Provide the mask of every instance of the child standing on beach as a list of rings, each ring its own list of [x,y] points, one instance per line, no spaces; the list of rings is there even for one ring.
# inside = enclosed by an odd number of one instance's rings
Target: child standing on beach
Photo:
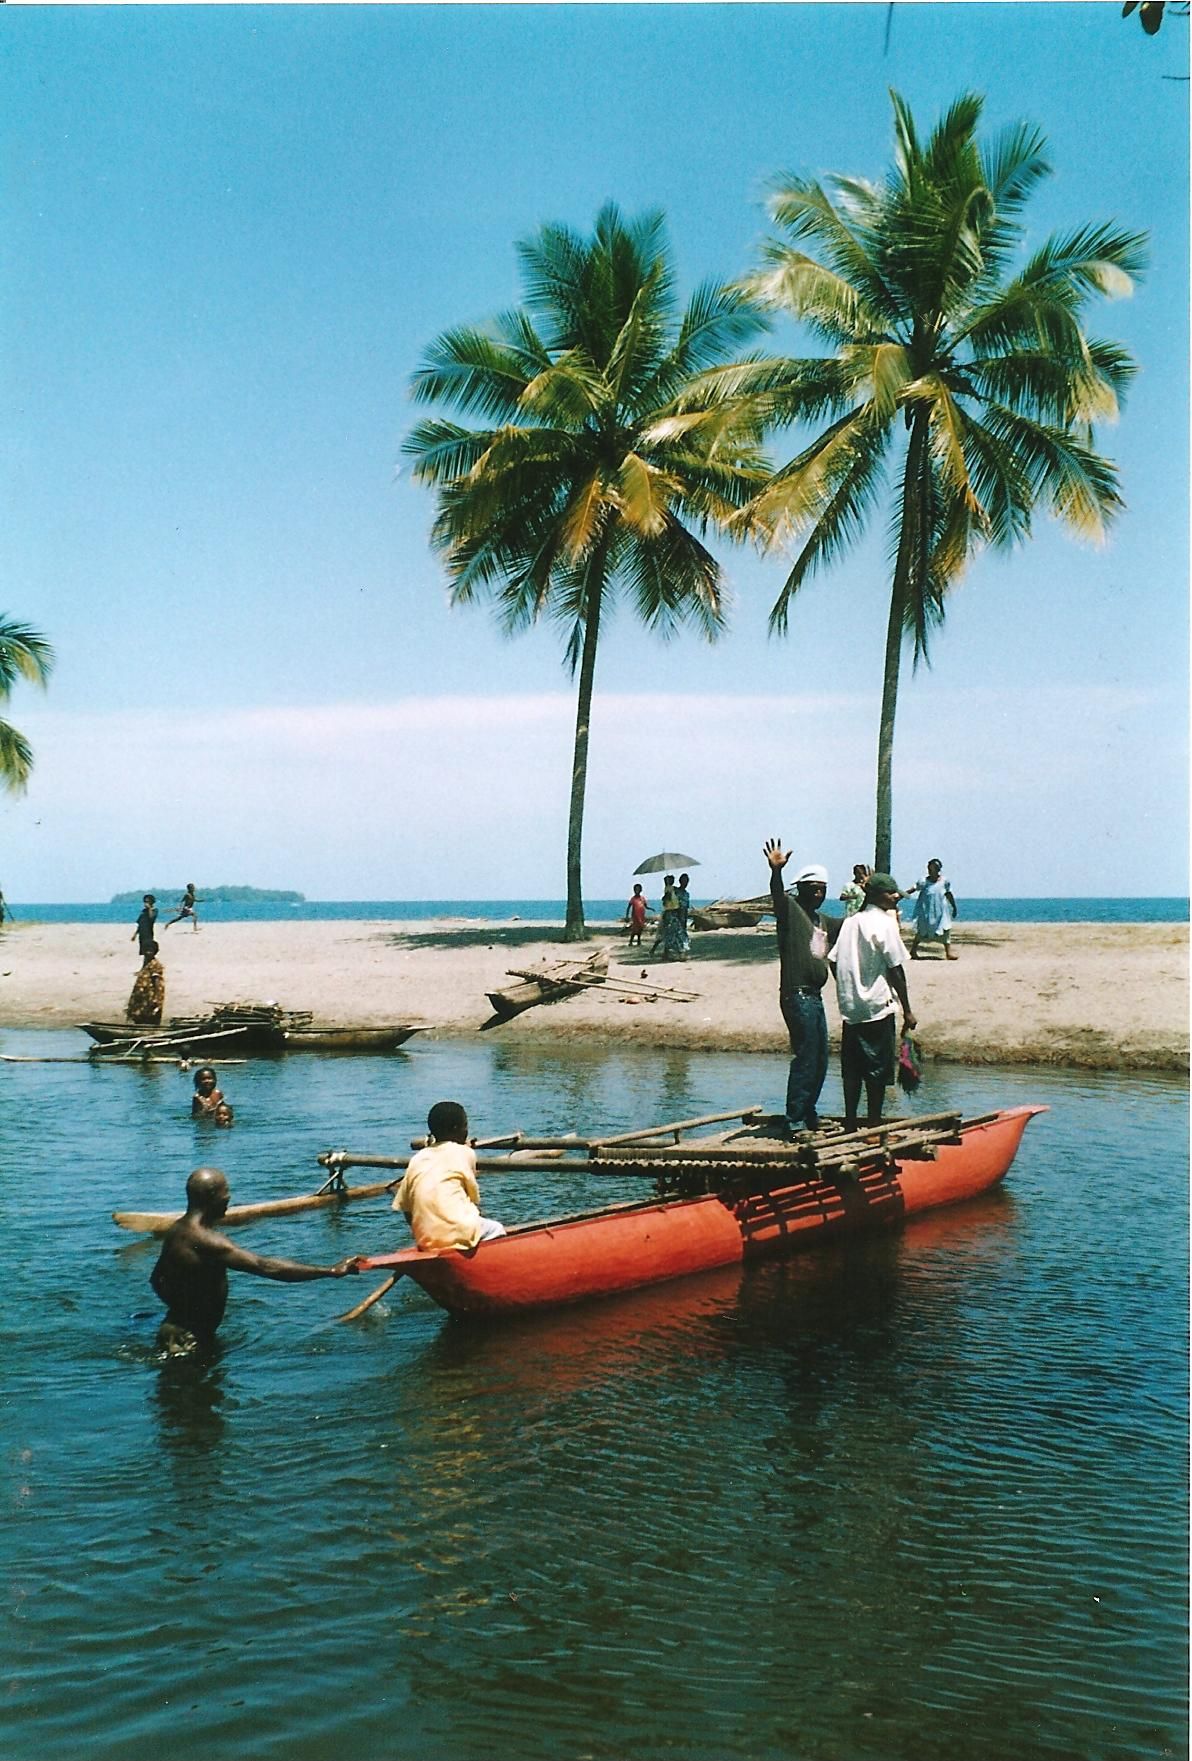
[[[648,910],[648,901],[644,898],[642,885],[638,882],[634,887],[633,894],[628,902],[624,918],[629,925],[628,946],[642,946],[642,933],[647,920]]]
[[[155,896],[147,893],[143,897],[143,906],[137,920],[133,935],[130,939],[138,941],[138,950],[143,961],[158,953],[155,935],[155,925],[158,915],[156,905]]]

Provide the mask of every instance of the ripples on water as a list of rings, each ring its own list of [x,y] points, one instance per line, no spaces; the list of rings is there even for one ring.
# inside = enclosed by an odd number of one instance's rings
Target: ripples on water
[[[113,1206],[174,1207],[189,1167],[216,1157],[243,1199],[303,1189],[324,1147],[402,1150],[434,1099],[458,1095],[479,1131],[616,1128],[780,1096],[782,1059],[668,1052],[656,1058],[425,1041],[397,1058],[226,1066],[237,1128],[208,1136],[185,1117],[191,1081],[175,1071],[4,1065],[0,1194],[8,1247],[5,1354],[9,1593],[3,1754],[102,1761],[372,1758],[741,1761],[1155,1757],[1185,1754],[1186,1125],[1182,1085],[1022,1071],[931,1070],[921,1110],[1044,1100],[1004,1189],[975,1205],[917,1220],[903,1232],[490,1329],[457,1324],[404,1284],[358,1326],[326,1324],[363,1286],[236,1280],[215,1364],[157,1362],[150,1246],[116,1237]],[[253,1245],[320,1261],[401,1238],[402,1225],[381,1206],[258,1226]],[[487,1183],[487,1209],[512,1221],[588,1204],[591,1192],[525,1174]],[[76,1050],[73,1035],[6,1034],[5,1051]]]

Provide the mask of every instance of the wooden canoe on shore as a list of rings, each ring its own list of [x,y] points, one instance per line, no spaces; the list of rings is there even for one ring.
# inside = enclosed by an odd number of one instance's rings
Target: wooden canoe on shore
[[[307,1026],[283,1029],[284,1051],[350,1052],[357,1053],[390,1051],[396,1049],[420,1030],[420,1026],[408,1024],[376,1026],[330,1026],[314,1024]]]
[[[486,993],[494,1014],[484,1025],[488,1027],[502,1023],[535,1006],[558,1001],[606,981],[608,970],[608,954],[606,950],[599,950],[585,960],[556,963],[543,968],[541,974],[521,971],[509,974],[524,981],[515,985]]]
[[[774,906],[769,894],[744,900],[719,899],[707,905],[691,909],[691,925],[696,932],[707,932],[727,928],[755,928],[766,915],[773,915]]]
[[[126,1055],[140,1051],[168,1051],[177,1056],[216,1056],[222,1052],[241,1056],[264,1050],[261,1031],[245,1025],[220,1026],[214,1017],[194,1021],[172,1021],[156,1026],[137,1026],[125,1021],[95,1021],[80,1023],[79,1028],[95,1042],[92,1051],[101,1053],[107,1048]]]
[[[677,1180],[697,1180],[701,1165],[712,1190],[690,1196],[626,1202],[590,1214],[520,1227],[469,1252],[404,1250],[370,1256],[360,1266],[410,1277],[442,1307],[461,1316],[495,1316],[574,1303],[766,1256],[784,1254],[845,1233],[892,1227],[920,1212],[963,1201],[989,1191],[1006,1175],[1029,1119],[1045,1109],[1026,1105],[963,1123],[932,1141],[899,1143],[896,1131],[828,1144],[821,1151],[758,1141],[749,1131],[648,1151],[641,1145],[598,1157],[607,1172],[650,1172]]]
[[[268,1056],[300,1051],[325,1052],[379,1053],[396,1049],[422,1028],[413,1024],[327,1026],[308,1020],[296,1023],[267,1020],[236,1022],[221,1014],[196,1020],[173,1021],[157,1027],[137,1027],[125,1022],[88,1022],[79,1025],[96,1043],[92,1051],[101,1056],[107,1047],[126,1056],[141,1052],[168,1051],[177,1056],[219,1057],[220,1053],[239,1056]]]

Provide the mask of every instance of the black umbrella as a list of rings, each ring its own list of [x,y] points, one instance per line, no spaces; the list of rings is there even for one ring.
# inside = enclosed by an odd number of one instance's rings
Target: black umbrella
[[[689,869],[700,865],[698,859],[680,853],[662,852],[645,860],[633,871],[635,875],[655,874]]]

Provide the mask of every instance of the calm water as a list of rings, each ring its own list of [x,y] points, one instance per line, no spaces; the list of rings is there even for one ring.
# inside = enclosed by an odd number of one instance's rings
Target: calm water
[[[200,904],[202,922],[313,920],[324,921],[351,920],[416,921],[447,916],[500,922],[515,917],[525,922],[561,923],[566,913],[564,900],[466,900],[306,901],[299,905],[260,902]],[[1185,922],[1190,914],[1187,897],[1144,897],[972,899],[957,895],[963,922]],[[134,923],[139,906],[105,904],[14,903],[10,909],[17,922]],[[622,919],[626,899],[586,899],[585,918],[592,924]],[[174,915],[174,895],[167,893],[158,901],[162,920]],[[648,877],[644,884],[653,905],[658,905],[661,883]],[[913,909],[913,901],[903,908],[904,914]],[[709,902],[696,897],[695,904]]]
[[[705,1053],[587,1053],[429,1040],[389,1059],[283,1061],[223,1067],[238,1127],[208,1136],[185,1117],[191,1078],[174,1070],[0,1065],[0,1193],[8,1250],[5,1356],[7,1626],[1,1750],[8,1760],[350,1761],[627,1761],[1030,1761],[1186,1754],[1186,1109],[1182,1083],[1011,1070],[932,1070],[916,1103],[923,1110],[1045,1100],[1003,1192],[884,1237],[489,1330],[453,1323],[410,1286],[356,1326],[328,1326],[369,1281],[292,1287],[236,1278],[221,1356],[212,1368],[154,1361],[153,1249],[109,1225],[114,1205],[173,1206],[189,1167],[217,1156],[243,1199],[309,1187],[322,1147],[402,1148],[435,1098],[463,1097],[479,1130],[623,1126],[781,1097],[784,1060]],[[385,1208],[362,1205],[341,1216],[262,1223],[242,1240],[319,1262],[400,1238],[401,1224]],[[580,1207],[589,1193],[524,1174],[489,1180],[486,1208],[510,1220]],[[81,1035],[6,1032],[5,1053],[81,1050]]]

